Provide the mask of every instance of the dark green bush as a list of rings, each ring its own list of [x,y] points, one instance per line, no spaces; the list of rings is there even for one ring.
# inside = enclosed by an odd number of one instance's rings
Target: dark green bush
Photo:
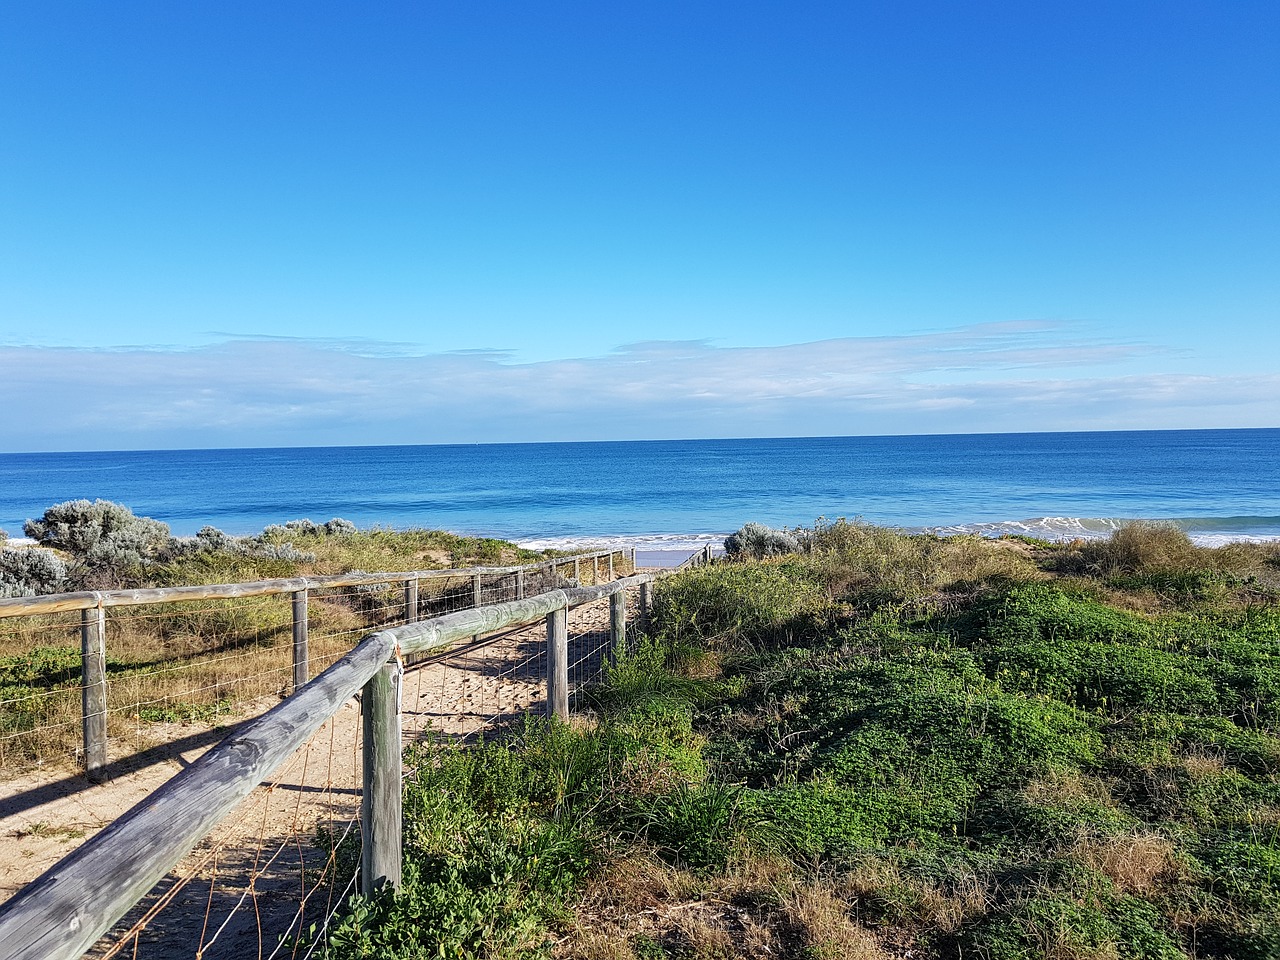
[[[1129,960],[1185,960],[1186,956],[1159,913],[1148,903],[1132,897],[1115,897],[1098,904],[1084,903],[1050,895],[1039,895],[1014,904],[966,930],[962,940],[963,953],[998,960],[1042,960],[1047,956],[1115,956]]]

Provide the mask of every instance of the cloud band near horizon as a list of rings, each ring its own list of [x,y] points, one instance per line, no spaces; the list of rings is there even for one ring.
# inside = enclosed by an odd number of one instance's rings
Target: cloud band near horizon
[[[312,445],[449,443],[764,436],[846,435],[1275,426],[1280,375],[1223,375],[1149,370],[1168,356],[1157,347],[1082,336],[1080,324],[1025,321],[984,324],[910,336],[845,338],[776,346],[720,346],[704,341],[640,341],[601,356],[520,363],[501,350],[414,354],[407,346],[376,341],[237,338],[193,349],[127,347],[99,349],[23,345],[0,346],[0,398],[9,414],[0,435],[7,452],[33,451]]]

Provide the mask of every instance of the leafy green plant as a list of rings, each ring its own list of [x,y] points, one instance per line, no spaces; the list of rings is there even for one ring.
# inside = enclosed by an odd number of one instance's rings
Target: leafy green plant
[[[140,707],[138,711],[138,720],[150,723],[179,723],[183,724],[202,723],[210,723],[218,717],[231,713],[232,703],[228,698],[222,698],[212,703],[194,703],[168,702]]]

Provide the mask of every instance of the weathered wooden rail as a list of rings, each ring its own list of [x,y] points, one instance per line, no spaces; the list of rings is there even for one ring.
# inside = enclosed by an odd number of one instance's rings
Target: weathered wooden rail
[[[285,578],[241,583],[71,593],[25,598],[0,598],[0,619],[81,611],[81,627],[83,760],[85,773],[91,780],[100,780],[108,764],[106,644],[106,609],[113,608],[211,600],[290,595],[292,600],[292,684],[295,691],[308,682],[310,659],[308,629],[310,594],[317,590],[366,585],[403,583],[407,622],[418,620],[419,582],[426,579],[472,579],[472,606],[482,604],[482,583],[486,578],[513,577],[515,598],[523,598],[526,579],[531,572],[548,571],[554,576],[572,567],[574,580],[580,579],[583,564],[590,563],[596,576],[613,580],[615,573],[614,557],[629,557],[634,568],[634,547],[623,550],[599,551],[527,565],[368,573],[358,572],[328,576]]]
[[[73,960],[80,957],[148,892],[224,817],[326,722],[348,700],[360,692],[364,728],[361,887],[366,894],[401,880],[401,815],[400,680],[405,656],[439,649],[458,640],[546,619],[548,652],[548,714],[563,719],[568,717],[567,611],[570,607],[609,596],[613,645],[625,643],[625,590],[640,587],[644,604],[654,575],[641,574],[593,587],[558,589],[530,597],[453,613],[369,634],[349,653],[278,705],[240,728],[0,907],[0,960]]]

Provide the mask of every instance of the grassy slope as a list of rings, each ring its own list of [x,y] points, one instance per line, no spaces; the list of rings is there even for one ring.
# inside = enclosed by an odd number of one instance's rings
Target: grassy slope
[[[408,789],[407,883],[398,897],[356,903],[331,940],[332,955],[391,957],[890,957],[1280,957],[1280,612],[1276,555],[1258,547],[1200,552],[1173,531],[1135,526],[1104,544],[1066,546],[907,537],[857,524],[833,524],[809,532],[805,555],[693,571],[664,583],[656,596],[653,636],[592,695],[597,721],[573,731],[532,726],[514,743],[419,753]]]

